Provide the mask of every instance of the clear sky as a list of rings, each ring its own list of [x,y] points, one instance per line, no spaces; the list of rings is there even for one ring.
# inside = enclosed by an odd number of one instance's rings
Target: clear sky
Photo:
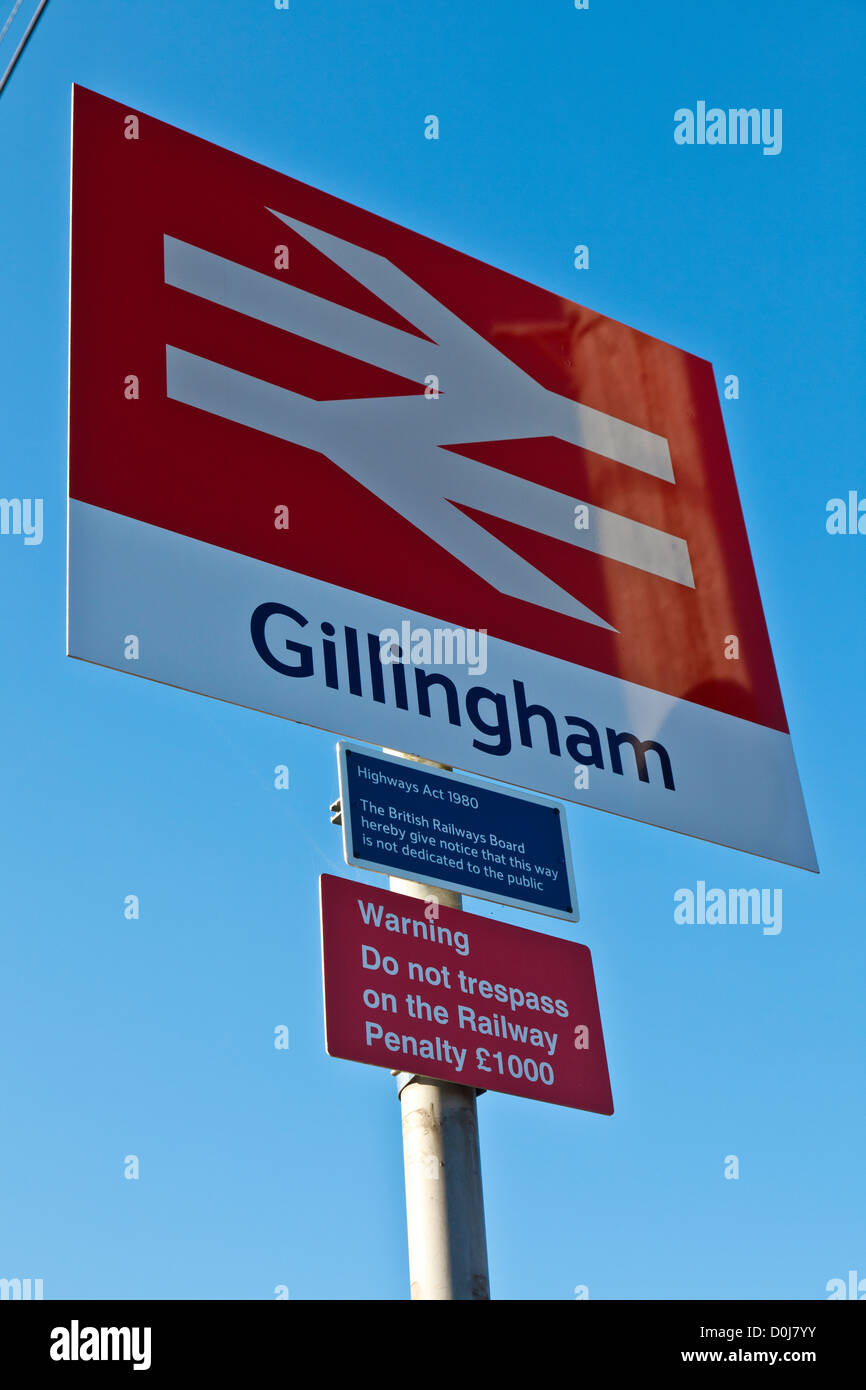
[[[2,815],[0,1277],[42,1277],[45,1297],[270,1298],[282,1283],[296,1299],[406,1298],[408,1288],[399,1105],[387,1072],[328,1058],[323,1047],[317,875],[347,870],[327,809],[337,790],[334,736],[70,660],[64,655],[69,125],[71,83],[84,85],[342,197],[706,358],[740,380],[740,399],[724,402],[725,421],[819,860],[819,877],[586,809],[568,809],[582,919],[576,928],[467,899],[470,909],[587,942],[593,953],[616,1109],[611,1118],[488,1093],[479,1102],[492,1292],[498,1298],[569,1300],[585,1284],[592,1298],[825,1298],[827,1280],[866,1270],[863,1206],[863,854],[864,536],[827,535],[827,500],[865,487],[862,162],[866,15],[855,0],[738,0],[716,6],[612,0],[433,4],[297,0],[281,12],[268,0],[151,0],[147,5],[52,0],[0,103],[0,494],[45,499],[43,544],[0,535],[3,770]],[[697,103],[783,109],[782,152],[675,145],[673,111]],[[696,884],[783,889],[783,930],[675,924],[673,893]],[[25,3],[0,46],[3,67],[34,6]],[[590,246],[590,269],[573,269],[574,244]],[[140,896],[140,920],[124,920],[124,897]],[[273,788],[277,763],[290,766],[290,790]],[[439,142],[423,139],[428,113],[441,119]],[[290,1029],[289,1051],[272,1046],[278,1024]],[[123,1177],[128,1154],[140,1159],[138,1182]],[[727,1155],[739,1157],[739,1179],[724,1178]]]

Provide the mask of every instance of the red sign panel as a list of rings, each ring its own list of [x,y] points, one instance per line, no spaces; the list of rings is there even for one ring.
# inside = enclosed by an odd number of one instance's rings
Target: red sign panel
[[[332,196],[82,88],[74,89],[70,365],[69,650],[72,655],[693,835],[814,869],[815,859],[711,367],[706,361]]]
[[[724,432],[712,368],[707,362],[276,172],[140,114],[128,140],[128,109],[81,88],[76,90],[76,201],[99,210],[98,235],[75,242],[72,495],[82,501],[425,613],[649,687],[783,730],[787,729]],[[228,422],[235,375],[218,381],[210,364],[194,378],[190,356],[292,394],[291,435],[277,436],[264,389],[258,386],[259,419]],[[342,401],[352,457],[323,446]],[[404,475],[413,454],[413,487],[397,495],[399,480],[378,459],[392,448]],[[562,499],[560,535],[541,532],[546,493]],[[508,517],[490,511],[508,476],[534,485],[509,494]],[[275,506],[288,497],[292,515],[288,531],[272,525]],[[575,526],[575,505],[600,509],[597,525]],[[139,377],[140,398],[133,408],[121,387],[126,373]],[[724,636],[739,635],[740,659],[725,660]],[[364,400],[377,447],[367,455]],[[439,399],[424,398],[426,377],[435,375]],[[484,532],[500,542],[485,550]]]
[[[320,880],[327,1051],[332,1056],[600,1113],[614,1113],[590,950],[586,946],[512,925],[324,874]]]

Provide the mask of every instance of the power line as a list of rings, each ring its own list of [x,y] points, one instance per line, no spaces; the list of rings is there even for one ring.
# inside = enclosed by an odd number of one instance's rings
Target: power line
[[[1,94],[13,72],[15,66],[38,22],[49,0],[40,0],[36,11],[31,20],[0,81],[0,92]],[[15,9],[7,21],[7,27],[14,17]]]
[[[3,40],[22,3],[22,0],[15,0],[15,4],[6,21],[0,34],[0,43]]]

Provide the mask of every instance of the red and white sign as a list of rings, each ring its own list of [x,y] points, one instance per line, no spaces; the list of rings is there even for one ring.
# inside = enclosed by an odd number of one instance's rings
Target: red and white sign
[[[319,191],[79,87],[74,90],[70,402],[70,654],[141,675],[801,866],[817,867],[710,366],[702,360]],[[438,632],[487,635],[482,661],[432,664],[423,637]],[[386,632],[406,635],[397,665],[380,661]]]
[[[332,1056],[610,1115],[613,1105],[590,951],[588,947],[452,908],[426,907],[424,901],[324,874],[320,879],[327,1053]]]

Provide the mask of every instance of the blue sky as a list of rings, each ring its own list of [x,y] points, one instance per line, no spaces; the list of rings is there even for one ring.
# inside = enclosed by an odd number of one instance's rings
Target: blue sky
[[[826,534],[826,501],[866,487],[863,459],[862,98],[866,21],[860,4],[770,0],[710,7],[595,0],[580,13],[569,2],[406,5],[295,0],[285,13],[266,0],[153,0],[146,6],[52,0],[0,103],[0,431],[0,494],[45,499],[44,543],[0,535],[3,767],[2,876],[0,1277],[43,1277],[45,1297],[270,1298],[281,1283],[298,1299],[406,1298],[407,1282],[399,1105],[388,1073],[327,1058],[323,1043],[317,897],[318,873],[348,871],[327,808],[337,789],[334,736],[69,660],[64,654],[69,112],[73,80],[260,161],[702,356],[740,379],[740,399],[723,404],[728,435],[821,868],[819,877],[589,810],[568,810],[582,920],[573,934],[593,951],[616,1109],[612,1119],[488,1093],[479,1102],[492,1290],[497,1298],[568,1300],[584,1284],[593,1298],[824,1298],[827,1280],[866,1270],[862,1193],[863,1095],[862,719],[865,537]],[[783,153],[675,146],[672,113],[697,102],[784,109]],[[784,890],[784,930],[676,925],[672,894],[699,881]],[[467,900],[471,910],[566,934],[557,923]],[[33,8],[26,4],[0,47],[4,66]],[[574,244],[590,245],[590,270],[572,268]],[[275,764],[290,766],[291,790],[273,789]],[[439,142],[422,138],[427,113],[440,116]],[[125,1155],[140,1156],[140,1180],[123,1179]],[[289,1051],[273,1049],[275,1025],[290,1028]],[[141,919],[125,921],[123,900],[139,895]],[[740,1158],[739,1180],[723,1178],[728,1154]]]

